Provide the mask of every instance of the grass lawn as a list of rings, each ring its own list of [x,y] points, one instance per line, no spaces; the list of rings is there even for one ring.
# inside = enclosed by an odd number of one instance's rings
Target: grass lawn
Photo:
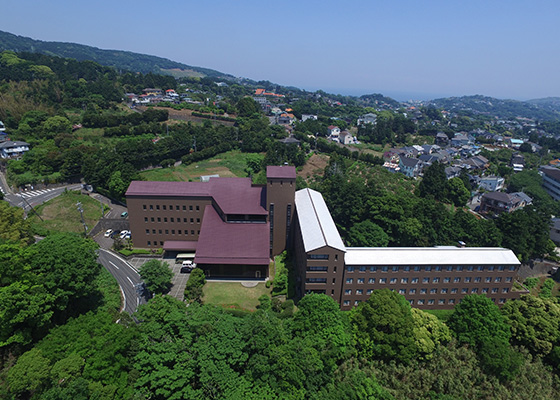
[[[162,168],[157,168],[152,170],[144,171],[140,173],[143,179],[155,181],[199,181],[201,175],[212,175],[217,174],[221,177],[246,177],[245,169],[247,166],[246,159],[249,153],[242,153],[238,150],[233,150],[216,156],[207,160],[200,161],[186,166],[180,165],[176,167]],[[260,155],[264,158],[264,154]]]
[[[259,303],[258,298],[264,294],[270,295],[271,289],[265,287],[265,282],[259,282],[256,287],[248,288],[241,285],[243,284],[236,282],[207,282],[203,288],[203,303],[217,305],[227,308],[234,308],[254,311]]]
[[[84,229],[81,221],[81,217],[76,205],[77,202],[81,202],[83,210],[84,217],[88,230],[93,228],[101,216],[101,207],[100,202],[86,195],[81,194],[79,191],[74,192],[68,191],[36,208],[36,210],[43,220],[42,222],[35,214],[30,213],[29,216],[33,229],[37,234],[44,235],[48,232],[54,233],[63,232],[70,232],[83,233]]]

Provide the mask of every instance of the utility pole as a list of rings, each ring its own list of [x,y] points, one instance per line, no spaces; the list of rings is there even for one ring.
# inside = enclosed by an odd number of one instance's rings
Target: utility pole
[[[86,238],[87,236],[87,226],[85,222],[83,214],[83,210],[81,202],[78,201],[76,204],[77,208],[80,213],[81,217],[81,219],[84,229],[84,234]]]
[[[42,218],[28,201],[22,196],[20,196],[20,197],[33,212],[40,220],[44,222],[44,220]],[[25,208],[24,206],[24,210],[25,212]]]

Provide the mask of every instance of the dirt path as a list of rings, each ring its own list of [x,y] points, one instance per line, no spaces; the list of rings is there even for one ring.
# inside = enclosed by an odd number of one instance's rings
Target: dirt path
[[[324,172],[324,168],[328,165],[329,160],[329,156],[324,154],[313,154],[306,163],[298,174],[302,178],[307,181],[312,177],[316,175],[322,176]]]

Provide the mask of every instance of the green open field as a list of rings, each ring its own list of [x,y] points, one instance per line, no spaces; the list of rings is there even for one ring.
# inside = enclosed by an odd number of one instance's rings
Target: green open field
[[[36,208],[36,210],[43,220],[42,222],[35,214],[30,213],[29,216],[34,232],[43,236],[48,232],[72,232],[83,233],[84,229],[81,220],[80,213],[77,208],[76,203],[81,201],[83,210],[84,217],[88,230],[93,228],[101,216],[101,203],[89,196],[81,194],[79,191],[68,191]]]
[[[266,287],[264,282],[260,282],[254,287],[248,288],[237,282],[207,282],[203,288],[203,303],[208,304],[218,305],[225,308],[229,307],[239,309],[249,310],[254,311],[259,303],[258,298],[264,294],[270,295],[271,289]]]
[[[246,159],[248,155],[247,153],[241,153],[238,149],[220,154],[210,159],[197,162],[187,166],[180,165],[176,167],[162,168],[158,168],[141,172],[140,174],[143,179],[157,181],[200,181],[200,176],[217,174],[221,177],[246,177],[245,169],[247,165]],[[260,155],[264,158],[264,154]]]

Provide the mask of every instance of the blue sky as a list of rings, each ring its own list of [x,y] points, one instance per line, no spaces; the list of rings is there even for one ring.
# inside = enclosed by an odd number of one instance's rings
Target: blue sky
[[[499,98],[528,99],[560,95],[560,1],[480,0],[463,1],[447,0],[305,1],[212,1],[168,0],[164,2],[139,0],[55,1],[0,0],[1,30],[41,40],[73,42],[108,49],[126,50],[160,56],[191,65],[210,68],[235,75],[313,90],[321,89],[329,92],[354,95],[380,93],[402,100],[481,94]]]

